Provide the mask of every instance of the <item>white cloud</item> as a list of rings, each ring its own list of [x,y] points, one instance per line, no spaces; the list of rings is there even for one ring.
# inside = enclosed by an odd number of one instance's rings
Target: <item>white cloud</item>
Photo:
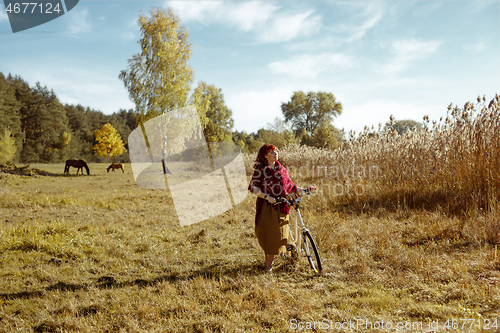
[[[8,16],[7,13],[2,10],[0,10],[0,22],[6,20],[8,20]]]
[[[270,43],[288,41],[298,36],[306,36],[313,32],[318,30],[321,22],[321,17],[312,15],[313,11],[290,12],[280,12],[281,7],[269,3],[252,1],[248,2],[204,1],[199,2],[183,1],[170,1],[165,4],[174,10],[180,17],[184,21],[197,21],[207,25],[215,23],[220,24],[227,24],[235,27],[242,31],[255,33],[257,41],[261,43]]]
[[[405,56],[416,58],[426,57],[431,54],[435,52],[440,43],[436,41],[426,42],[422,42],[414,39],[409,40],[400,40],[396,41],[391,45],[396,53]]]
[[[486,43],[482,40],[478,42],[473,44],[471,44],[463,45],[463,49],[470,52],[475,55],[479,54],[480,53],[486,49]]]
[[[353,130],[360,134],[366,125],[370,129],[373,125],[376,131],[380,122],[383,125],[388,121],[391,114],[398,120],[410,119],[420,122],[423,120],[423,116],[429,115],[432,120],[440,120],[435,118],[439,115],[445,114],[446,108],[442,106],[428,105],[415,105],[402,103],[397,101],[381,99],[370,100],[362,104],[343,103],[343,111],[341,115],[334,120],[334,125],[338,128],[345,128],[346,131]]]
[[[313,32],[319,29],[321,22],[321,16],[310,16],[314,11],[309,11],[304,13],[298,14],[282,15],[275,18],[269,27],[260,32],[259,40],[262,42],[278,42],[289,41],[298,36],[308,35]]]
[[[483,12],[487,13],[491,13],[497,11],[498,11],[498,2],[496,1],[481,1],[477,0],[475,1],[468,1],[463,3],[464,8],[464,12],[466,12],[472,15]]]
[[[365,3],[354,3],[349,2],[347,6],[353,6],[351,11],[356,12],[360,11],[364,9],[361,13],[351,15],[348,21],[351,22],[341,24],[333,30],[334,33],[341,32],[348,35],[342,40],[348,43],[355,42],[363,38],[368,31],[374,28],[384,15],[383,4],[377,3],[372,3],[367,8]]]
[[[90,16],[88,12],[88,8],[86,8],[78,11],[72,10],[71,15],[67,15],[67,32],[72,35],[75,35],[90,32],[92,27]]]
[[[268,4],[257,2],[246,2],[230,7],[228,12],[226,12],[227,18],[232,23],[237,25],[244,31],[249,31],[253,29],[262,23],[267,21],[271,16],[278,8],[278,7]]]
[[[170,1],[166,3],[166,7],[171,8],[184,21],[198,21],[203,23],[214,20],[213,13],[217,13],[221,11],[223,3],[218,1],[203,1],[199,2],[177,1]]]
[[[244,130],[248,133],[257,131],[262,128],[266,127],[267,123],[272,123],[276,117],[282,117],[281,108],[281,103],[290,99],[293,93],[292,89],[286,88],[276,88],[276,89],[261,91],[245,91],[233,94],[225,94],[226,103],[233,112],[234,128],[238,130]]]
[[[26,73],[21,75],[30,85],[34,85],[35,82],[39,82],[50,89],[53,89],[58,98],[61,103],[73,104],[77,104],[99,110],[106,114],[111,114],[118,111],[120,108],[125,109],[134,108],[133,104],[129,99],[127,90],[117,76],[102,68],[56,67],[58,66],[50,67],[58,69],[48,71],[32,66],[28,67],[24,66]]]
[[[392,74],[404,71],[410,66],[412,62],[430,57],[432,55],[436,52],[441,43],[440,41],[419,41],[414,39],[395,40],[390,46],[390,50],[393,56],[389,64],[377,67],[376,71],[382,74]]]
[[[126,41],[136,40],[140,39],[140,33],[138,25],[138,21],[137,18],[133,18],[135,19],[129,21],[129,23],[121,34],[121,37]]]
[[[430,88],[432,89],[441,88],[445,86],[450,83],[441,78],[433,77],[393,77],[389,76],[382,78],[376,78],[376,81],[372,82],[375,90],[382,89],[389,89],[392,91],[397,88],[422,89],[422,87]]]
[[[215,22],[224,23],[229,23],[236,26],[243,31],[247,31],[251,30],[257,25],[268,20],[271,16],[279,7],[267,3],[257,2],[252,2],[234,3],[222,1],[203,1],[199,2],[189,1],[171,1],[166,4],[176,12],[183,21],[198,21],[205,24],[210,24]]]
[[[381,11],[376,11],[372,13],[371,12],[367,20],[362,25],[352,28],[351,33],[351,35],[349,39],[350,42],[359,40],[360,39],[371,29],[379,22],[383,15]]]
[[[332,54],[324,53],[317,55],[303,55],[297,56],[289,60],[270,63],[268,66],[271,70],[277,73],[284,73],[299,77],[315,77],[323,71],[333,68],[343,68],[350,67],[352,64],[349,58],[342,54]]]
[[[384,4],[381,2],[372,3],[368,6],[363,2],[352,1],[350,2],[340,2],[334,1],[335,5],[335,10],[341,12],[343,18],[338,21],[332,21],[322,25],[320,16],[309,17],[307,22],[310,26],[308,34],[315,31],[321,29],[325,32],[307,40],[301,40],[297,43],[292,44],[290,43],[285,47],[293,52],[301,52],[315,50],[329,50],[338,49],[345,44],[357,42],[361,39],[372,29],[374,29],[384,16]],[[356,43],[356,47],[362,44]],[[329,24],[334,24],[330,28]]]
[[[439,10],[444,6],[444,2],[427,2],[422,1],[422,2],[416,4],[418,4],[417,8],[413,9],[412,10],[412,15],[415,17],[422,18],[426,18],[428,17]]]

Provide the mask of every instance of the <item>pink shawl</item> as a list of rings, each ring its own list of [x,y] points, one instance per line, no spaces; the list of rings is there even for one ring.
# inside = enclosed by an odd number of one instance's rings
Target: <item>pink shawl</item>
[[[269,165],[262,169],[254,169],[254,173],[248,188],[251,192],[252,187],[257,187],[264,193],[274,198],[287,196],[291,193],[296,191],[297,187],[290,178],[286,169],[276,160],[274,169]],[[284,214],[289,214],[291,207],[287,204],[281,204],[274,206],[274,208]],[[257,220],[260,214],[262,205],[265,200],[259,197],[256,203],[256,209],[255,224],[257,224]]]

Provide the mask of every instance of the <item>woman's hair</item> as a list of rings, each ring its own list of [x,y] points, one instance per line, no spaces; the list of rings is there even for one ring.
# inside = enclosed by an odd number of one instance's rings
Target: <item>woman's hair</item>
[[[258,169],[262,169],[268,165],[268,162],[266,157],[264,156],[266,155],[271,151],[273,151],[277,149],[274,145],[268,144],[264,144],[259,150],[257,157],[254,163],[254,168]]]

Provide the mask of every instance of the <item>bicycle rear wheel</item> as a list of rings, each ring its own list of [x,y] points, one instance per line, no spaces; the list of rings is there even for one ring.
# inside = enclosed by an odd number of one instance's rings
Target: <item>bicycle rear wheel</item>
[[[322,266],[318,250],[312,236],[308,230],[304,230],[303,233],[304,251],[306,256],[313,271],[317,273],[321,272],[322,270]]]

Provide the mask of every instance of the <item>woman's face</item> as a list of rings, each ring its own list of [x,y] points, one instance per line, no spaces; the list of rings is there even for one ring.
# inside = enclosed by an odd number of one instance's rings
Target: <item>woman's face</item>
[[[278,152],[274,150],[270,150],[265,156],[268,161],[269,164],[271,164],[278,160]]]

